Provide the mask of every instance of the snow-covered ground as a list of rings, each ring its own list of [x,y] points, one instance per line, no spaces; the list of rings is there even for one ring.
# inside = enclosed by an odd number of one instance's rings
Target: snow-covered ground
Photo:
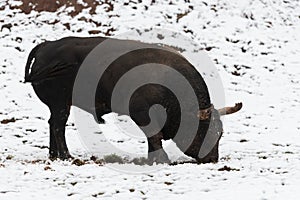
[[[83,9],[81,13],[72,17],[67,14],[72,8],[60,8],[55,12],[39,12],[33,11],[29,14],[22,13],[17,9],[10,9],[5,1],[0,1],[0,81],[0,121],[15,118],[16,122],[0,123],[0,199],[55,199],[92,199],[96,198],[131,199],[239,199],[299,199],[300,173],[300,48],[300,8],[299,1],[254,0],[186,1],[182,0],[162,1],[123,1],[119,0],[112,3],[112,8],[107,4],[99,5],[93,15],[89,14],[89,9]],[[109,30],[111,35],[115,35],[134,29],[144,30],[152,27],[177,31],[192,39],[205,49],[213,61],[221,77],[225,92],[226,104],[230,105],[237,101],[242,101],[245,105],[239,113],[225,117],[224,126],[225,131],[220,144],[220,161],[216,164],[205,164],[199,165],[188,163],[171,166],[161,165],[158,170],[139,174],[121,172],[114,170],[119,164],[108,164],[100,165],[90,161],[80,167],[69,161],[51,161],[47,159],[48,149],[48,124],[49,112],[47,107],[38,100],[30,84],[23,84],[25,63],[29,52],[37,44],[45,40],[52,40],[67,36],[90,36],[89,31],[98,30],[101,36]],[[74,125],[74,116],[70,117],[67,128],[67,140],[70,151],[77,158],[89,158],[92,154],[84,147]],[[101,127],[112,134],[118,134],[112,125],[113,115],[107,115],[108,124]],[[146,144],[141,141],[137,148],[142,154],[147,151]],[[147,166],[135,166],[131,164],[123,164],[129,168],[139,170]],[[132,146],[131,139],[123,141],[124,148]],[[183,155],[178,152],[169,156],[174,159]],[[20,5],[19,1],[8,1],[10,5]],[[112,137],[114,143],[116,138]]]

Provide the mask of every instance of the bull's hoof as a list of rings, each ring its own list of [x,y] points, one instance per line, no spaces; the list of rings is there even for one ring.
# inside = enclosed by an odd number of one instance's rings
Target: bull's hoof
[[[53,151],[50,151],[49,154],[49,159],[53,161],[54,160],[58,159],[58,153]]]
[[[57,157],[59,156],[50,155],[49,154],[49,158],[52,162],[53,161],[59,158]]]
[[[60,154],[59,157],[60,160],[72,160],[75,158],[73,157],[68,153],[63,153],[65,154]]]
[[[167,154],[166,153],[163,149],[159,149],[161,150],[157,150],[153,152],[149,152],[148,155],[148,161],[151,166],[154,162],[158,164],[162,164],[166,163],[167,164],[171,163],[169,159]]]
[[[50,153],[49,158],[52,162],[53,161],[58,159],[61,160],[72,160],[75,158],[73,157],[68,153],[64,154],[56,155],[51,155]]]
[[[98,119],[98,123],[101,124],[105,124],[105,120],[101,117]]]
[[[199,164],[213,163],[217,163],[218,161],[218,157],[211,157],[207,158],[201,159],[196,159]]]

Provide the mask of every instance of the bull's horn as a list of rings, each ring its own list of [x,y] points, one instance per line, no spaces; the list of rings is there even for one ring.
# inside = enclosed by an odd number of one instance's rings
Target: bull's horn
[[[199,110],[197,116],[200,120],[205,120],[209,119],[211,112],[211,111],[214,107],[212,104],[209,108],[205,109]]]
[[[235,106],[231,107],[226,107],[219,109],[218,110],[219,114],[221,115],[225,115],[234,113],[238,111],[242,108],[242,103],[236,103]]]

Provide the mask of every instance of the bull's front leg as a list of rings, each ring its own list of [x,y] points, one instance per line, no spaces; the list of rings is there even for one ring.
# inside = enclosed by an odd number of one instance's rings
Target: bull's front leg
[[[159,132],[159,133],[151,137],[149,137],[147,138],[148,142],[148,159],[150,164],[153,164],[154,162],[159,163],[170,163],[170,161],[167,154],[164,150],[162,146],[162,141],[163,137],[161,132]]]
[[[49,121],[50,129],[50,140],[49,155],[50,159],[54,159],[58,158],[64,160],[72,157],[69,152],[67,146],[65,136],[65,128],[68,118],[70,111],[70,107],[65,107],[67,108],[57,109],[52,109],[51,112],[51,116]]]

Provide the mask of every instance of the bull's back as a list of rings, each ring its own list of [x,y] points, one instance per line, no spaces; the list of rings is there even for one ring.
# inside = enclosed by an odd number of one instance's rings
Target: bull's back
[[[29,77],[29,82],[37,82],[42,81],[47,79],[56,78],[62,76],[75,76],[78,69],[86,57],[92,50],[96,46],[106,39],[105,38],[99,37],[89,38],[67,37],[59,40],[53,41],[47,41],[41,44],[37,52],[36,53],[34,63],[32,64],[31,71]]]

